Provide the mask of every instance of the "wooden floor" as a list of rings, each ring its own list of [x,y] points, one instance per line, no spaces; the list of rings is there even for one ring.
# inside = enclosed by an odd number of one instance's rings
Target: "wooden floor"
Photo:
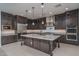
[[[21,47],[20,42],[15,42],[17,43],[8,44],[1,47],[2,49],[2,51],[3,49],[5,53],[9,56],[49,56],[49,55],[45,53],[40,51],[27,46],[22,46]],[[60,48],[56,48],[53,52],[55,57],[56,56],[79,56],[79,46],[72,45],[68,44],[61,43],[60,45],[62,46]]]

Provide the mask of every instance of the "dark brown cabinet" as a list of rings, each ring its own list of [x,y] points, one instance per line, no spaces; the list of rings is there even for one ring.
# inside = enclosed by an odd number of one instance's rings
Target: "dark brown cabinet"
[[[52,51],[56,48],[57,44],[57,40],[59,43],[58,39],[59,41],[59,38],[53,41],[41,39],[37,38],[27,37],[21,36],[21,37],[23,40],[25,45],[29,46],[33,48],[37,49],[41,51],[49,54],[52,55]]]
[[[25,17],[16,15],[15,18],[18,24],[19,23],[26,24],[27,22],[27,18]]]
[[[11,30],[15,30],[16,33],[16,27],[17,29],[16,25],[17,23],[15,19],[14,15],[4,12],[1,12],[1,27],[2,31],[1,34],[5,29],[6,31],[9,30],[7,31]],[[1,44],[3,45],[15,42],[17,41],[17,35],[7,35],[7,37],[4,33],[4,35],[1,35]]]
[[[10,14],[3,12],[1,12],[1,20],[2,18],[1,23],[3,25],[11,25],[12,23],[13,16]]]
[[[66,29],[66,17],[64,16],[66,16],[64,12],[63,14],[61,14],[55,15],[55,29]]]
[[[39,41],[41,41],[37,39],[37,40],[33,38],[33,44],[32,44],[34,48],[38,49],[42,48],[40,46],[40,45]],[[39,47],[40,47],[41,48],[39,48]]]
[[[77,9],[75,10],[74,10],[66,12],[66,23],[68,28],[76,28],[78,24],[77,20],[78,22],[78,9]]]
[[[66,29],[66,35],[61,38],[61,42],[72,44],[74,44],[79,45],[79,27],[78,23],[79,19],[78,20],[79,16],[78,18],[79,12],[79,10],[77,9],[69,11],[68,11],[62,14],[56,15],[55,19],[56,23],[56,27],[54,28],[59,29]]]
[[[38,18],[40,19],[36,19],[32,20],[28,19],[27,24],[28,24],[27,29],[46,29],[46,25],[45,27],[46,23],[46,18]]]
[[[38,19],[38,24],[40,29],[46,29],[46,18],[42,18]]]
[[[27,29],[35,29],[37,25],[37,20],[32,20],[28,19],[27,24],[28,24]]]
[[[28,46],[32,46],[32,39],[30,38],[24,38],[24,44]],[[27,40],[26,41],[26,39],[27,39]]]
[[[15,42],[17,42],[17,35],[10,35],[8,36],[2,36],[1,39],[1,43],[2,45],[9,44]]]
[[[66,39],[67,44],[68,43],[75,44],[79,44],[78,42],[79,40],[77,37],[78,37],[78,33],[79,33],[77,30],[78,30],[78,9],[77,9],[75,10],[74,10],[66,12],[66,32],[67,30]]]
[[[7,25],[12,27],[9,28],[13,30],[17,28],[15,27],[16,25],[16,20],[14,19],[14,15],[4,12],[1,12],[1,24],[2,28],[1,26],[2,29],[4,25],[5,27]]]

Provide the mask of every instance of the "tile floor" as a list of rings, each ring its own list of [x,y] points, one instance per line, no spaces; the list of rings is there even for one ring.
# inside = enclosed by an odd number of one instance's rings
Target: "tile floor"
[[[38,50],[32,48],[24,45],[22,46],[21,47],[20,42],[16,42],[14,43],[8,44],[1,47],[8,56],[49,56],[49,55],[45,53]],[[60,48],[56,48],[53,52],[55,57],[56,56],[79,56],[79,46],[72,45],[68,44],[61,43],[60,45],[62,46]]]

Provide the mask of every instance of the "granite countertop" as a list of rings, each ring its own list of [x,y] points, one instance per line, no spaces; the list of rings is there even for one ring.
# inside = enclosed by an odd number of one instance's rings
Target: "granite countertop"
[[[24,32],[31,33],[49,33],[54,34],[65,35],[66,34],[66,30],[65,29],[61,29],[59,30],[54,30],[50,31],[46,30],[24,30]]]
[[[12,35],[16,35],[15,32],[15,30],[5,30],[1,31],[1,36],[7,36]]]
[[[45,35],[33,34],[28,34],[26,35],[22,35],[20,36],[26,37],[35,38],[39,39],[48,40],[52,41],[60,37],[60,35],[52,35],[54,34],[50,35]]]
[[[56,30],[52,31],[53,34],[57,34],[64,35],[66,34],[66,30]]]

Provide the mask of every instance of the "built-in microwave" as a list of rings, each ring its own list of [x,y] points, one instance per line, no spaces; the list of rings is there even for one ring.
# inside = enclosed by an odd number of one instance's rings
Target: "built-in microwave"
[[[12,26],[10,25],[2,25],[2,30],[8,30],[12,29]]]

